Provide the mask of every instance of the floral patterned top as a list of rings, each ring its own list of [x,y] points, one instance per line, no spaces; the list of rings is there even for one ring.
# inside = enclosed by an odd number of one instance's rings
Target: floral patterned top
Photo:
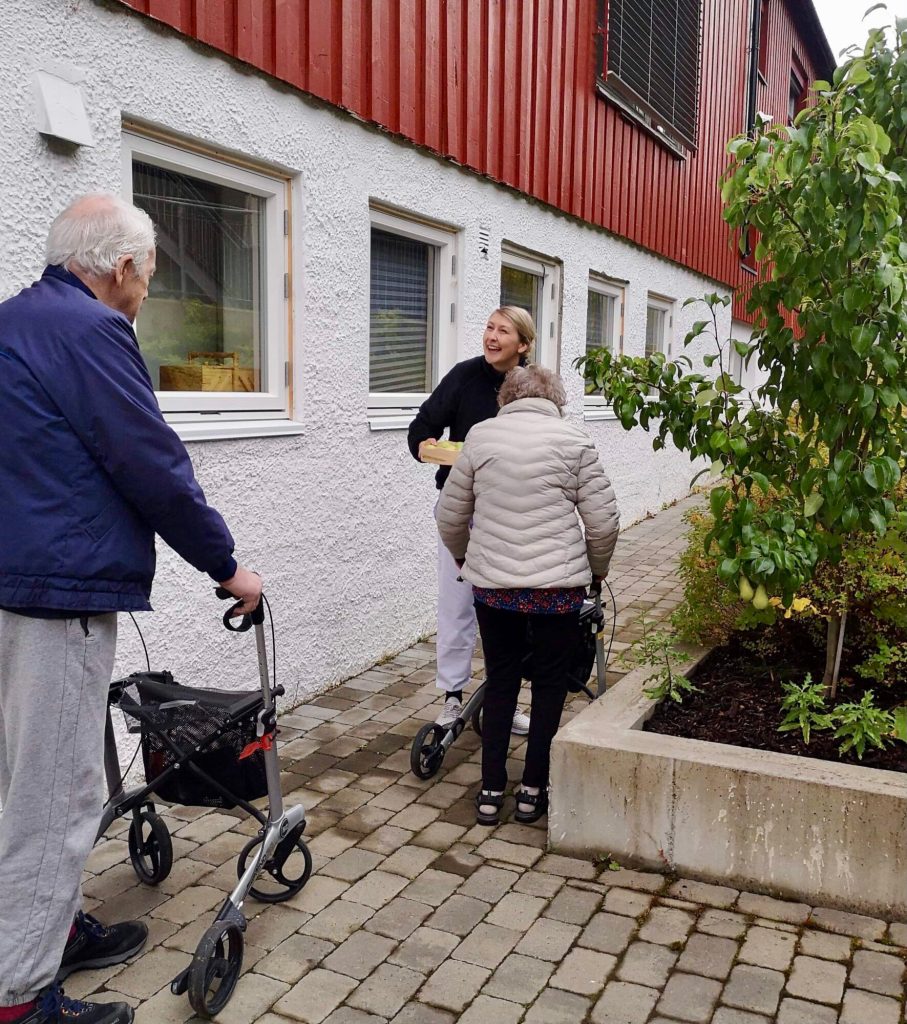
[[[563,614],[578,611],[581,607],[586,594],[585,587],[551,588],[498,589],[472,587],[475,600],[489,607],[527,614]]]

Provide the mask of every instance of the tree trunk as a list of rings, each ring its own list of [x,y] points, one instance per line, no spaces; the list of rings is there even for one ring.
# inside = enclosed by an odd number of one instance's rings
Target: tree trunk
[[[823,678],[823,685],[825,689],[826,698],[832,701],[836,698],[846,619],[846,609],[841,613],[832,613],[828,618],[825,671]]]

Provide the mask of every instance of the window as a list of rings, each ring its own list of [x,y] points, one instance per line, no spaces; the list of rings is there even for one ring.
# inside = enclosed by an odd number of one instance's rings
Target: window
[[[139,346],[164,412],[175,422],[206,424],[201,436],[211,429],[212,414],[234,421],[288,417],[288,346],[287,217],[288,181],[128,133],[124,135],[124,191],[155,223],[157,234],[157,269],[135,327]]]
[[[796,116],[805,106],[807,99],[807,91],[804,84],[805,76],[801,76],[796,70],[792,70],[790,77],[788,112],[788,123],[792,125]]]
[[[623,343],[623,323],[624,289],[620,284],[590,274],[587,296],[587,306],[585,352],[598,348],[604,348],[618,355],[622,353]],[[608,407],[608,402],[603,395],[586,395],[584,401],[586,409],[603,408]]]
[[[697,144],[700,66],[701,0],[600,0],[600,34],[603,44],[600,53],[599,87],[601,92],[681,156]]]
[[[527,310],[535,322],[537,336],[534,350],[530,354],[531,359],[555,371],[559,370],[559,340],[557,327],[559,307],[560,265],[547,258],[506,244],[502,249],[500,306],[514,305]]]
[[[645,356],[649,357],[659,352],[670,358],[672,346],[671,342],[673,323],[673,300],[649,293],[647,301],[646,333],[645,338]]]
[[[769,0],[760,0],[760,10],[758,54],[758,70],[764,80],[767,73],[769,30]]]
[[[417,407],[433,389],[442,375],[453,363],[456,355],[454,290],[456,233],[450,229],[408,218],[381,208],[372,207],[371,215],[369,362],[369,408],[386,417]]]

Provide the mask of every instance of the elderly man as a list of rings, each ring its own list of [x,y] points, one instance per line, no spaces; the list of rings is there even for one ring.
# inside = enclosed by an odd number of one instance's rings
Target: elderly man
[[[95,838],[103,797],[102,753],[107,691],[114,661],[117,613],[148,609],[155,563],[154,534],[159,534],[180,556],[242,600],[241,612],[255,608],[262,590],[258,576],[234,562],[232,538],[221,516],[206,503],[183,444],[162,418],[132,325],[146,296],[155,265],[155,232],[148,215],[111,194],[80,196],[55,219],[48,236],[46,268],[40,280],[0,305],[0,418],[4,431],[0,467],[4,522],[0,540],[0,1022],[126,1024],[134,1015],[126,1004],[94,1004],[66,999],[58,982],[74,971],[118,964],[139,952],[147,939],[147,926],[137,921],[104,926],[80,910],[79,878]]]

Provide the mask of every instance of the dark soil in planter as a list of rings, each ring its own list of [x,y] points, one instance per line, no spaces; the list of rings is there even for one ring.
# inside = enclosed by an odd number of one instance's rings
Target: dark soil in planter
[[[812,733],[809,745],[804,743],[799,730],[782,733],[777,731],[781,719],[782,681],[803,681],[809,672],[814,680],[821,680],[824,666],[824,654],[807,635],[792,629],[786,634],[783,653],[764,658],[752,650],[753,633],[737,634],[725,645],[715,648],[700,664],[690,677],[698,691],[685,695],[682,703],[664,700],[644,726],[645,731],[799,755],[843,763],[907,772],[907,744],[892,741],[883,749],[867,748],[861,762],[852,751],[841,757],[832,730]],[[849,674],[845,663],[842,670],[838,694],[838,702],[858,702],[867,689],[874,689],[877,707],[891,708],[905,701],[902,689],[874,685]]]

